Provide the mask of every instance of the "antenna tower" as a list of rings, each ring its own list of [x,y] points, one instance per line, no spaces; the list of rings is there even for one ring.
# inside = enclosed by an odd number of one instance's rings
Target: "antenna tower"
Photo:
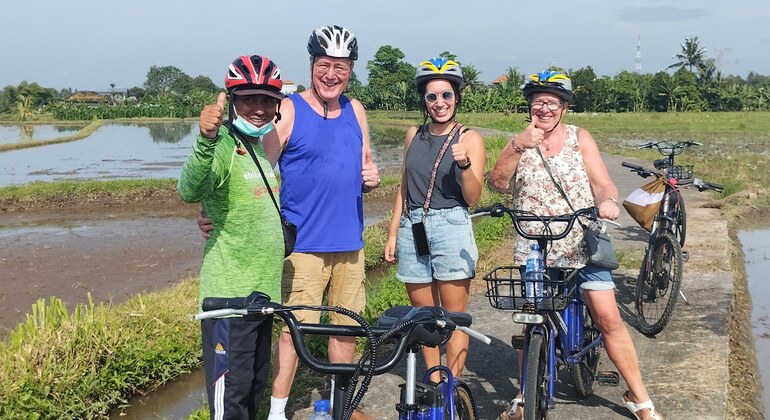
[[[635,64],[634,68],[636,73],[641,73],[642,69],[641,58],[641,44],[640,35],[638,35],[637,47],[636,49]]]

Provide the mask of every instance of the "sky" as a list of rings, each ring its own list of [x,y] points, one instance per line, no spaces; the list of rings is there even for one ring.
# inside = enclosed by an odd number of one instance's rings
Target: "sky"
[[[526,75],[555,65],[565,69],[578,69],[591,65],[598,76],[613,76],[622,71],[634,71],[639,40],[642,73],[656,73],[673,64],[685,38],[697,36],[708,57],[714,58],[722,73],[746,77],[750,71],[770,76],[770,0],[747,0],[736,4],[722,0],[638,0],[634,1],[586,0],[535,3],[512,0],[387,0],[383,1],[309,0],[260,1],[146,0],[3,0],[0,10],[0,87],[27,81],[46,87],[106,91],[143,85],[150,66],[175,66],[193,78],[203,74],[222,87],[227,65],[240,55],[262,54],[278,62],[283,78],[308,87],[310,70],[306,44],[311,33],[317,26],[337,24],[349,28],[359,39],[359,59],[354,68],[359,79],[367,81],[366,64],[382,45],[391,45],[405,53],[404,61],[415,64],[448,50],[464,65],[471,64],[480,72],[479,79],[487,84],[513,67]]]

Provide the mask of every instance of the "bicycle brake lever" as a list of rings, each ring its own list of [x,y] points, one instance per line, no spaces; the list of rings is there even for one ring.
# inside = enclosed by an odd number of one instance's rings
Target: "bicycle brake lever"
[[[621,227],[623,226],[619,223],[615,221],[601,218],[598,218],[597,221],[608,224],[610,224],[616,227]]]

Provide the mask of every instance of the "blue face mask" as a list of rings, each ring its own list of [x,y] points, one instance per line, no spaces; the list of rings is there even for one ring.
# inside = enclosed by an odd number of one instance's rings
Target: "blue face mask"
[[[274,126],[272,122],[267,123],[260,127],[257,127],[250,122],[244,118],[242,118],[236,114],[236,117],[233,122],[233,126],[239,131],[243,134],[250,137],[255,138],[261,137],[273,130]]]

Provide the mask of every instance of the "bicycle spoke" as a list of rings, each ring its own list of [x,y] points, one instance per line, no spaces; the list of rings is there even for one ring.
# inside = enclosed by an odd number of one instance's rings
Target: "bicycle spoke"
[[[637,289],[636,309],[639,321],[639,328],[642,333],[650,335],[659,333],[665,326],[670,318],[679,294],[682,271],[682,252],[678,241],[670,233],[662,232],[656,238],[653,247],[651,267],[647,272],[645,277]]]

